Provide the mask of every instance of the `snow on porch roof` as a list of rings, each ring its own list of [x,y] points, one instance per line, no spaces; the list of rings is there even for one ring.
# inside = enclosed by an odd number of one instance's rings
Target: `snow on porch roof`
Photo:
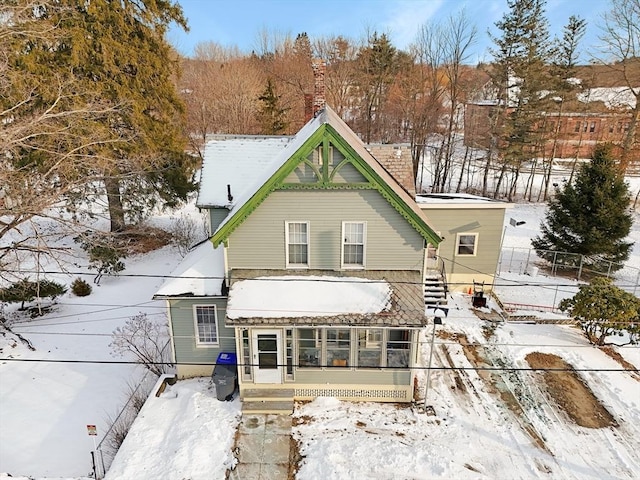
[[[419,277],[414,278],[413,272],[397,271],[377,275],[373,272],[366,272],[376,278],[362,278],[358,276],[290,275],[263,276],[235,281],[231,286],[227,308],[227,325],[255,324],[338,325],[420,326],[425,324],[424,305],[419,285],[415,282]]]
[[[199,297],[220,296],[222,292],[222,283],[224,276],[223,246],[215,249],[209,240],[197,247],[188,254],[152,298],[156,299],[182,297]]]
[[[345,278],[326,276],[285,276],[281,277],[260,277],[248,280],[242,280],[234,283],[230,291],[226,317],[233,319],[257,317],[266,318],[331,316],[356,313],[363,314],[380,312],[388,308],[390,302],[391,288],[386,281],[377,281],[361,278]]]

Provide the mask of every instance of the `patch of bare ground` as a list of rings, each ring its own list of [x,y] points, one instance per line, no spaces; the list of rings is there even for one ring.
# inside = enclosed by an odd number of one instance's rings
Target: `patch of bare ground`
[[[640,381],[640,376],[638,373],[638,368],[634,365],[623,358],[620,353],[610,346],[604,346],[599,348],[602,351],[613,359],[617,362],[626,370],[630,371],[631,376],[637,381]]]
[[[538,433],[528,419],[527,416],[520,403],[512,391],[506,387],[504,382],[497,371],[485,369],[488,367],[494,367],[492,363],[487,357],[482,346],[478,344],[470,343],[465,334],[455,334],[456,340],[461,344],[464,354],[472,365],[478,368],[477,372],[491,394],[498,396],[507,407],[517,418],[521,426],[533,441],[535,445],[551,454],[543,438]]]
[[[142,254],[159,249],[171,243],[172,238],[169,232],[156,227],[145,225],[137,225],[128,227],[123,231],[116,234],[118,242],[122,249],[129,255]]]
[[[295,480],[300,466],[300,463],[303,457],[300,453],[298,441],[292,437],[290,438],[289,453],[289,463],[287,476],[287,480]]]
[[[577,425],[588,428],[602,428],[612,426],[617,426],[617,422],[598,400],[590,389],[578,375],[570,364],[557,355],[532,352],[524,358],[533,369],[544,369],[542,376],[546,386],[546,390],[553,400]]]

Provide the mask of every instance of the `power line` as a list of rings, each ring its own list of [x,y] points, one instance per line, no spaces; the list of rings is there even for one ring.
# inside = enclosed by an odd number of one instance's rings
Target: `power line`
[[[512,347],[559,348],[565,349],[570,348],[587,348],[592,349],[596,346],[589,344],[582,345],[572,344],[546,344],[536,343],[532,344],[522,343],[490,343],[470,342],[464,345],[459,342],[453,341],[446,342],[442,341],[435,341],[434,345],[450,346],[491,347]],[[33,335],[48,335],[71,336],[102,337],[112,337],[113,333],[70,332],[50,332],[28,331],[23,330],[17,333]],[[194,335],[170,335],[175,339],[187,339],[194,340],[198,337]],[[236,336],[217,336],[218,340],[235,340]],[[415,342],[418,345],[431,344],[430,340],[419,340]],[[144,334],[137,335],[132,333],[129,337],[134,338],[147,338]],[[629,345],[627,348],[636,349],[640,349],[640,345],[636,346]]]
[[[553,368],[541,367],[537,368],[529,367],[493,367],[489,366],[465,367],[432,366],[430,370],[449,371],[494,371],[517,372],[521,371],[528,372],[600,372],[605,373],[618,372],[637,373],[639,369],[605,368]],[[42,359],[0,358],[0,362],[50,363],[75,364],[125,365],[143,365],[138,361],[97,360]],[[276,364],[275,367],[294,367],[303,370],[312,370],[320,368],[324,368],[338,371],[353,368],[361,370],[429,370],[428,366],[415,366],[402,368],[385,366],[365,367],[361,366],[357,367],[337,367],[330,365],[321,365],[313,367],[303,366],[296,364]],[[206,366],[214,367],[217,363],[191,362],[143,362],[147,365],[163,365],[171,367],[176,365],[187,366]],[[258,367],[258,364],[250,363],[238,363],[237,367]]]
[[[226,279],[224,276],[191,276],[158,274],[112,273],[114,274],[104,273],[103,277],[115,278],[119,277],[132,278],[184,279],[203,280],[218,280],[222,281]],[[495,282],[483,284],[487,287],[565,287],[578,288],[580,285],[576,283],[529,282],[503,279],[505,283]],[[3,271],[13,273],[63,275],[85,275],[94,276],[98,274],[89,272],[79,272],[47,270],[34,271],[26,270],[14,270],[6,269]],[[257,281],[265,281],[294,282],[302,280],[299,275],[294,278],[288,278],[285,276],[280,276],[276,279],[271,277],[233,277],[234,281],[248,280]],[[336,277],[329,275],[325,278],[319,277],[304,279],[307,282],[326,282],[341,283],[355,277]],[[413,281],[393,281],[394,284],[417,285],[423,285],[423,281],[411,282]],[[448,285],[459,286],[467,286],[470,282],[465,282],[447,282]],[[451,260],[452,262],[456,264],[476,272],[486,274],[477,270],[468,267],[464,264]],[[387,280],[367,279],[369,283],[389,283]],[[616,284],[622,288],[628,288],[637,287],[637,284]]]

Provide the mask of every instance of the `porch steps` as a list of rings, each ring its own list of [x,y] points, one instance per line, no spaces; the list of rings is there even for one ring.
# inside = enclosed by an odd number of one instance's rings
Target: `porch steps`
[[[425,276],[424,285],[424,300],[426,308],[435,308],[447,305],[447,289],[442,277],[438,274],[429,274]]]
[[[294,408],[293,400],[288,401],[243,401],[242,406],[242,414],[281,414],[288,415],[293,413],[293,406]]]
[[[247,389],[242,391],[241,397],[242,401],[242,410],[243,414],[291,414],[293,411],[293,406],[294,389]]]

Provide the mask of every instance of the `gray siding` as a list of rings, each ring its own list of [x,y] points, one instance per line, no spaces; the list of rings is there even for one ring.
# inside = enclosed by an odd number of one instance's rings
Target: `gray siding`
[[[197,363],[214,363],[219,352],[236,352],[236,347],[233,328],[225,328],[224,323],[225,322],[227,298],[202,298],[200,299],[190,299],[170,300],[171,330],[174,346],[175,358],[176,362]],[[216,305],[219,346],[197,346],[193,309],[193,305]]]
[[[228,262],[229,268],[270,269],[285,269],[285,221],[309,221],[310,246],[309,251],[311,269],[339,270],[341,266],[341,230],[343,221],[367,221],[366,256],[366,270],[422,270],[424,240],[398,212],[376,190],[313,190],[309,191],[290,190],[273,192],[229,237]]]
[[[211,232],[215,232],[219,226],[229,213],[229,210],[225,208],[212,208],[208,210],[209,212],[210,222],[211,228]]]
[[[357,385],[409,385],[411,381],[411,371],[407,369],[395,371],[387,370],[347,370],[333,369],[321,370],[301,369],[297,368],[295,372],[295,381],[286,383],[293,384],[338,384],[342,385],[346,384]]]
[[[445,239],[440,245],[439,254],[444,259],[447,274],[471,274],[479,272],[491,275],[495,273],[500,251],[500,243],[502,238],[504,214],[504,209],[442,209],[430,208],[424,210],[431,224]],[[478,233],[477,250],[475,256],[460,256],[456,254],[457,233]]]

